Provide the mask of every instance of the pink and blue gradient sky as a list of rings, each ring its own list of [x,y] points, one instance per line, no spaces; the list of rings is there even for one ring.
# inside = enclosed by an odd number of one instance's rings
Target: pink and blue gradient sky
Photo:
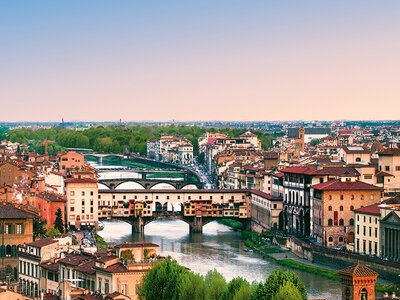
[[[79,120],[109,121],[121,118],[127,121],[152,120],[268,120],[398,119],[400,115],[400,1],[339,0],[331,1],[275,1],[269,0],[251,1],[225,0],[179,1],[158,0],[150,1],[108,1],[103,0],[69,1],[9,1],[0,2],[0,99],[2,106],[0,121],[20,121]]]

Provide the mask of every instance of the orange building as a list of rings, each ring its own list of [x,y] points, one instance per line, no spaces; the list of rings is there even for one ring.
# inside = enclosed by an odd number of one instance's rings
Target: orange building
[[[378,273],[362,265],[358,264],[346,268],[339,272],[342,284],[342,299],[349,300],[375,300],[375,285],[378,275]]]
[[[65,215],[66,197],[53,193],[46,192],[42,192],[34,197],[32,201],[32,206],[38,209],[40,217],[46,220],[48,225],[53,226],[56,218],[56,213],[59,208],[62,213],[62,218],[65,223]]]
[[[348,181],[344,178],[330,181],[311,186],[312,200],[312,209],[313,213],[311,222],[312,226],[311,231],[311,237],[323,245],[332,246],[342,245],[354,242],[354,209],[361,207],[370,205],[381,202],[381,188],[376,186],[359,181]]]
[[[84,156],[81,154],[71,151],[67,153],[59,156],[59,169],[63,171],[74,170],[78,170],[82,168],[84,164]]]

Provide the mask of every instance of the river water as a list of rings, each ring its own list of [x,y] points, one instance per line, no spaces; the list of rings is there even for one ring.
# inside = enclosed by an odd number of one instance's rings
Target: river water
[[[181,220],[159,220],[146,225],[143,233],[136,233],[132,234],[130,225],[121,221],[104,221],[105,228],[99,234],[108,242],[114,243],[129,242],[151,242],[159,245],[159,254],[165,256],[169,255],[175,259],[182,265],[197,273],[204,275],[210,270],[215,268],[229,280],[235,277],[240,276],[250,281],[256,280],[260,281],[265,279],[275,268],[282,267],[262,258],[259,254],[244,252],[244,241],[240,232],[236,232],[229,227],[215,222],[209,223],[203,227],[203,233],[197,233],[189,234],[189,226]],[[341,299],[341,288],[340,283],[315,275],[296,270],[292,270],[305,282],[309,298]]]

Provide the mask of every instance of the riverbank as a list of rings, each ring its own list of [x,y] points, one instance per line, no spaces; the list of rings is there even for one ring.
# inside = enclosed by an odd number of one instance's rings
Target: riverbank
[[[287,258],[280,258],[273,254],[288,252],[292,254],[292,252],[280,248],[276,248],[270,244],[266,243],[262,236],[267,236],[270,241],[272,234],[269,232],[264,232],[260,234],[255,232],[247,231],[242,231],[246,239],[245,242],[246,247],[250,248],[259,253],[263,256],[263,258],[282,266],[286,267],[290,269],[294,269],[302,271],[308,273],[317,275],[331,280],[340,282],[340,278],[338,271],[325,268],[313,265],[312,262],[308,263],[304,263],[293,259]],[[400,294],[400,287],[394,284],[390,284],[376,283],[375,288],[376,293],[382,294],[387,292],[391,295],[394,291],[396,294]]]

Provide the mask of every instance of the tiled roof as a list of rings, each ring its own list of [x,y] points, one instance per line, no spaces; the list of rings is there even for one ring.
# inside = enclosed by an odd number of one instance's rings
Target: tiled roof
[[[121,273],[126,272],[129,270],[121,263],[116,263],[104,269],[103,270],[103,271],[113,273]]]
[[[381,190],[381,188],[377,186],[369,184],[359,181],[350,181],[332,180],[334,181],[330,181],[310,186],[312,187],[312,188],[320,190]]]
[[[38,195],[37,196],[48,201],[53,202],[66,202],[67,200],[66,198],[60,195],[52,193],[47,192],[43,192]]]
[[[395,176],[387,172],[384,171],[380,171],[375,174],[377,177],[391,176],[391,177]]]
[[[378,150],[378,154],[382,156],[400,156],[400,149],[398,148],[388,148],[390,149],[386,149],[379,151]]]
[[[323,175],[342,176],[359,176],[360,174],[359,172],[352,167],[325,167],[322,169],[317,170],[312,174],[317,175]]]
[[[355,154],[366,154],[371,152],[369,150],[359,146],[349,146],[347,147],[343,147],[343,149],[346,153]]]
[[[86,255],[71,254],[62,259],[61,259],[57,262],[61,263],[74,266],[77,266],[83,262],[88,260],[92,259],[92,256]]]
[[[54,272],[58,272],[59,270],[59,265],[60,264],[56,263],[45,262],[40,264],[41,268]]]
[[[36,217],[37,216],[24,210],[18,208],[11,203],[3,202],[4,203],[0,203],[0,219],[32,219]]]
[[[42,247],[56,243],[57,243],[57,241],[51,238],[46,238],[38,240],[37,240],[26,245],[40,248]]]
[[[363,265],[358,264],[356,265],[350,266],[344,269],[339,272],[340,275],[349,275],[353,277],[367,277],[374,276],[374,277],[379,275],[378,273],[374,271]]]
[[[376,203],[378,204],[375,204],[364,207],[359,208],[354,210],[354,212],[369,214],[376,215],[380,215],[380,209],[379,207],[380,203]]]
[[[95,272],[95,270],[93,269],[95,266],[95,260],[90,260],[90,261],[81,265],[75,267],[75,270],[78,271],[89,274],[94,274]]]
[[[97,183],[98,181],[97,179],[89,178],[69,178],[64,180],[65,183]]]
[[[115,248],[134,248],[151,247],[159,247],[159,245],[152,243],[123,243],[125,244],[120,244],[115,246]]]
[[[271,195],[258,190],[253,189],[252,191],[251,189],[251,193],[255,194],[264,198],[271,200],[276,200],[274,201],[282,200],[282,198],[280,197],[275,197]]]
[[[283,173],[301,174],[311,175],[318,170],[316,168],[298,167],[291,167],[280,170]]]

